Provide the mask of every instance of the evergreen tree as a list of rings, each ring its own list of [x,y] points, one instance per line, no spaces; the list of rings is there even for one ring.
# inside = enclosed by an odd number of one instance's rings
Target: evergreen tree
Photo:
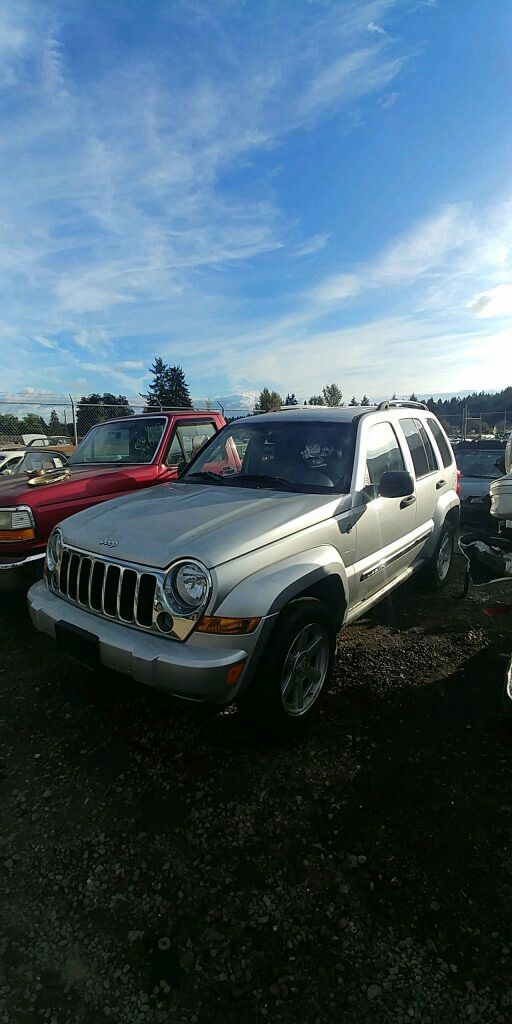
[[[294,393],[291,394],[287,394],[285,402],[285,406],[296,406],[298,403]]]
[[[338,407],[342,405],[342,400],[343,394],[337,384],[333,383],[324,387],[322,392],[325,404],[330,407]]]
[[[308,399],[308,404],[312,406],[323,406],[326,404],[322,395],[313,395]]]
[[[349,406],[354,407],[352,406],[357,406],[358,404],[357,400],[355,396],[352,396],[352,397],[349,403]]]
[[[149,386],[147,394],[141,394],[141,397],[145,399],[148,408],[152,408],[170,404],[169,397],[169,390],[170,386],[169,381],[169,366],[159,357],[155,357],[153,364],[148,371],[154,376]]]
[[[370,401],[366,394],[365,394],[362,399],[361,402],[361,406],[365,406],[365,407],[370,405]]]
[[[184,372],[181,366],[175,365],[168,368],[168,388],[166,401],[163,404],[172,408],[180,408],[191,409],[193,406],[190,395]]]
[[[148,393],[141,395],[147,403],[147,409],[162,408],[192,408],[192,403],[183,369],[179,365],[169,366],[159,357],[155,357],[153,364],[148,371],[153,375],[153,379],[149,386]]]
[[[414,392],[409,396],[409,401],[413,401],[417,403],[418,399]]]
[[[255,412],[260,413],[268,412],[278,408],[283,404],[281,396],[275,391],[271,391],[265,387],[261,392],[255,407]]]

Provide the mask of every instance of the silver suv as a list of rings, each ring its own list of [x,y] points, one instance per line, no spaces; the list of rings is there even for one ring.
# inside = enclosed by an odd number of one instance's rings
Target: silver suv
[[[386,402],[377,407],[297,407],[233,422],[218,433],[189,465],[178,483],[165,484],[91,508],[67,519],[52,533],[47,548],[45,579],[31,587],[28,600],[35,627],[55,638],[64,652],[92,666],[101,664],[181,697],[225,705],[235,700],[244,715],[273,733],[297,733],[317,710],[332,677],[337,633],[420,569],[436,589],[447,583],[460,511],[453,451],[437,419],[422,404]]]

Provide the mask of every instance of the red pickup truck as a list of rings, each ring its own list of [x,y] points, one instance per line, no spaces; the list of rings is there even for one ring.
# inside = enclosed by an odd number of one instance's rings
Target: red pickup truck
[[[225,424],[224,418],[217,412],[188,410],[162,413],[149,413],[100,423],[91,429],[63,468],[29,476],[14,476],[0,481],[0,589],[25,588],[42,574],[46,543],[51,530],[60,521],[92,505],[146,487],[176,479],[180,470],[213,434]]]

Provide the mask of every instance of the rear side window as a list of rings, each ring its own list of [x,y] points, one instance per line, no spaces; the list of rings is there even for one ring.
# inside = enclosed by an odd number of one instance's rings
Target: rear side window
[[[453,462],[453,452],[439,424],[436,420],[428,418],[427,423],[433,435],[440,453],[444,468],[447,468],[451,466]]]
[[[379,484],[384,473],[390,471],[401,471],[405,470],[404,460],[394,430],[389,422],[376,423],[370,428],[368,436],[366,484]]]
[[[432,445],[424,428],[420,421],[408,418],[400,420],[411,455],[414,467],[416,478],[420,478],[429,474],[437,469],[437,464]]]

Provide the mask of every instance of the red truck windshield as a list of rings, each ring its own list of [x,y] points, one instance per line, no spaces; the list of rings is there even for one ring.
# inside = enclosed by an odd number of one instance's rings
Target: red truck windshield
[[[146,418],[142,417],[120,421],[118,425],[111,422],[95,425],[84,439],[69,460],[69,465],[100,464],[148,464],[153,460],[166,426],[166,419],[152,416]]]

